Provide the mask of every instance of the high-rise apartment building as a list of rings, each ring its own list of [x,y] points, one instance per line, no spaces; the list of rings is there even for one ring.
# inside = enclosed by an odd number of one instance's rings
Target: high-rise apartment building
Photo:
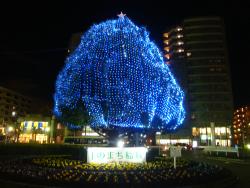
[[[4,121],[11,122],[13,121],[13,116],[17,115],[22,117],[30,113],[32,105],[32,99],[30,99],[30,98],[13,91],[3,87],[0,87],[0,123]]]
[[[234,111],[233,124],[233,139],[235,144],[242,146],[248,144],[250,144],[250,108],[249,106],[245,106]]]
[[[11,132],[15,132],[14,131],[13,125],[7,129],[7,125],[14,124],[17,122],[17,118],[21,116],[21,117],[26,115],[26,114],[30,112],[32,100],[31,99],[18,93],[3,87],[0,87],[0,142],[2,141],[3,137],[4,134],[5,136],[7,131]]]
[[[0,142],[4,140],[13,141],[28,142],[35,139],[31,138],[35,135],[31,131],[34,127],[39,128],[45,128],[48,124],[48,122],[43,122],[48,120],[43,118],[43,114],[50,117],[51,111],[47,103],[36,98],[31,98],[12,90],[0,86]],[[34,140],[40,140],[42,134]],[[37,123],[31,123],[35,121]]]
[[[218,17],[201,17],[186,19],[179,25],[172,28],[163,34],[164,40],[164,49],[166,62],[175,74],[177,80],[183,88],[186,93],[186,100],[188,119],[185,127],[188,128],[197,142],[202,145],[231,145],[231,131],[233,108],[231,82],[227,50],[225,39],[224,23],[222,19]]]

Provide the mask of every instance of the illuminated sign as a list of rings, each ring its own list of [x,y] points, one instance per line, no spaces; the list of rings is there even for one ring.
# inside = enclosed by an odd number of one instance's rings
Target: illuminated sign
[[[21,123],[21,127],[20,125],[21,130],[25,130],[29,131],[33,129],[33,128],[35,129],[39,129],[46,130],[46,129],[48,126],[48,122],[44,122],[32,121],[24,121],[22,122]]]
[[[88,132],[84,133],[83,131],[82,136],[100,136],[98,133],[94,132]]]
[[[146,162],[146,156],[147,148],[143,147],[126,147],[122,148],[112,147],[90,147],[88,148],[87,149],[87,162],[90,163],[105,163],[120,162],[124,162],[139,163]]]

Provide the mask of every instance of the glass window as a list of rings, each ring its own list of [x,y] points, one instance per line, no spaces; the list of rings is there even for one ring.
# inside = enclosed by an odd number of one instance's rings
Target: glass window
[[[226,128],[225,127],[221,127],[220,130],[221,133],[224,134],[226,133]]]
[[[200,128],[200,134],[206,134],[206,128]]]
[[[211,134],[211,128],[209,127],[207,127],[207,134]]]

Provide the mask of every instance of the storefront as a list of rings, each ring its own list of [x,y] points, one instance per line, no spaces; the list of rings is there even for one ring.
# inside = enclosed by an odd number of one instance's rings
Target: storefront
[[[49,122],[41,121],[24,121],[22,122],[21,123],[20,129],[21,131],[19,137],[19,142],[22,143],[48,143],[49,141],[49,135],[50,131]]]
[[[213,145],[220,146],[231,146],[231,131],[230,127],[202,127],[196,128],[198,127],[193,127],[192,130],[192,134],[195,141],[197,141],[198,145],[205,146],[209,146]]]

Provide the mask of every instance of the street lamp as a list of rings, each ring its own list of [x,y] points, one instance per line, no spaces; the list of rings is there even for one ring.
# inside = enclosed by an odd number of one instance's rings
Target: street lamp
[[[50,131],[50,127],[46,127],[45,130],[47,138],[47,142],[45,143],[50,143],[50,133],[49,135]]]
[[[50,130],[50,127],[46,127],[45,130],[47,132],[51,131]]]
[[[5,140],[5,144],[10,141],[9,140],[8,138],[10,138],[13,132],[14,128],[12,126],[8,126],[7,128],[6,126],[6,131]]]
[[[15,117],[16,116],[16,112],[14,111],[12,111],[12,117]]]
[[[15,129],[11,126],[9,127],[8,128],[8,132],[11,132]]]
[[[117,145],[117,147],[122,148],[123,148],[124,144],[124,141],[122,140],[118,140]]]

